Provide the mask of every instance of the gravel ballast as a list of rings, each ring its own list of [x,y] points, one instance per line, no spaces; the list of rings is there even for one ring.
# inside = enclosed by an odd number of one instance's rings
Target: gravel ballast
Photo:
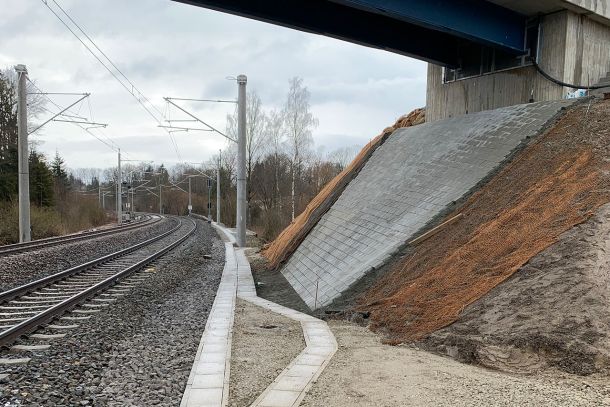
[[[201,336],[218,287],[224,263],[224,245],[206,222],[197,221],[200,226],[196,234],[157,262],[147,277],[127,294],[84,321],[77,321],[80,327],[66,331],[67,337],[53,341],[50,350],[35,353],[28,365],[0,367],[0,372],[10,374],[0,386],[0,406],[78,406],[82,405],[103,406],[175,406],[179,405]],[[0,358],[25,356],[4,350],[0,354]],[[204,259],[203,254],[211,254],[211,260]]]
[[[0,293],[7,290],[26,283],[58,272],[130,246],[151,238],[176,226],[176,219],[166,218],[158,222],[135,229],[95,238],[45,248],[29,252],[0,257],[0,270],[2,270],[2,278],[0,282]]]

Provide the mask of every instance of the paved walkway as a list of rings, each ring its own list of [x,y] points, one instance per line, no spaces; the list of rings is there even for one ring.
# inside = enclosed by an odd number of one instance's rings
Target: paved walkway
[[[226,406],[228,401],[230,370],[231,338],[236,296],[257,305],[297,321],[301,323],[307,347],[293,360],[255,401],[251,406],[272,407],[290,407],[299,405],[306,392],[321,373],[337,350],[336,340],[325,322],[313,317],[268,301],[257,296],[250,266],[243,249],[233,248],[234,239],[230,231],[217,225],[214,225],[225,241],[226,259],[220,286],[200,343],[181,403],[181,407],[191,407]]]
[[[191,407],[226,406],[228,399],[230,368],[231,340],[237,285],[237,266],[232,243],[225,243],[226,259],[220,284],[202,337],[180,406]]]

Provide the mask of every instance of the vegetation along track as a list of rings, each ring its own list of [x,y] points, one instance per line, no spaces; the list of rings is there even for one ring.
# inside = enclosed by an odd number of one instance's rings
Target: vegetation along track
[[[0,246],[0,257],[32,251],[53,246],[80,241],[87,239],[94,238],[135,229],[153,224],[161,220],[162,217],[155,215],[145,215],[142,220],[125,226],[117,226],[101,230],[91,231],[67,235],[34,240],[32,241]]]
[[[124,249],[16,288],[0,293],[0,346],[7,346],[21,336],[35,330],[42,325],[52,321],[61,315],[99,294],[101,298],[94,298],[91,304],[83,304],[88,310],[80,310],[81,313],[95,312],[95,308],[107,306],[118,296],[124,295],[131,287],[122,283],[119,288],[109,288],[151,263],[187,239],[196,230],[196,223],[190,219],[173,218],[177,220],[176,226],[170,230],[150,239]],[[78,317],[63,317],[69,319],[78,319]]]

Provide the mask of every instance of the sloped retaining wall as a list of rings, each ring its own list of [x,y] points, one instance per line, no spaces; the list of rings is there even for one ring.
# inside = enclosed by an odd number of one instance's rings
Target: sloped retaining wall
[[[536,135],[571,101],[558,101],[527,104],[478,113],[397,130],[373,154],[356,178],[352,180],[335,203],[307,236],[281,270],[285,277],[311,309],[328,304],[373,267],[379,267],[402,245],[449,205],[463,196],[498,167],[523,140]]]

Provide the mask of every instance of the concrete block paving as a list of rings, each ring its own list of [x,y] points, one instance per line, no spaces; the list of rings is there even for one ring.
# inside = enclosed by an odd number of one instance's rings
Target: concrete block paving
[[[228,241],[225,245],[226,261],[221,282],[199,346],[181,403],[181,407],[193,407],[226,406],[228,401],[230,370],[231,334],[233,325],[236,297],[272,311],[301,323],[306,347],[255,400],[252,406],[269,407],[289,407],[298,406],[308,390],[327,365],[337,349],[337,343],[334,336],[324,321],[261,298],[257,296],[249,263],[242,249],[235,249],[230,231],[218,225],[214,225]]]

